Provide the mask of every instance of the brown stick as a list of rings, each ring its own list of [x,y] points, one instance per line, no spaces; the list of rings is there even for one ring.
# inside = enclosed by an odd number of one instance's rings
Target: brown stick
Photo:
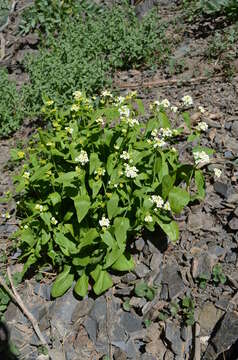
[[[180,82],[184,84],[187,83],[192,84],[190,83],[202,82],[210,80],[217,81],[224,76],[221,74],[215,77],[211,78],[207,77],[202,77],[194,78],[187,80],[180,79],[176,79],[160,80],[144,82],[142,81],[138,83],[127,83],[115,82],[115,86],[116,86],[123,89],[130,88],[146,87],[163,86],[176,84]]]
[[[28,311],[23,302],[21,298],[17,292],[14,286],[11,274],[10,268],[7,268],[7,272],[9,280],[11,285],[12,291],[11,290],[7,285],[3,278],[0,275],[0,284],[6,291],[20,308],[29,320],[31,323],[35,332],[43,345],[49,350],[48,345],[42,334],[40,330],[37,322],[33,315]]]

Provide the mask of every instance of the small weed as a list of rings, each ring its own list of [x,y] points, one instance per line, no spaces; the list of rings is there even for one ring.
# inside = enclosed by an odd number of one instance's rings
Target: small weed
[[[6,137],[19,128],[19,126],[23,119],[23,105],[22,101],[23,101],[16,88],[16,84],[8,79],[8,75],[6,71],[0,68],[0,137]]]
[[[225,284],[226,280],[226,276],[224,275],[223,270],[221,264],[217,264],[213,267],[212,274],[212,279],[215,284]]]
[[[186,325],[193,325],[195,321],[194,314],[195,304],[193,299],[189,296],[185,296],[182,300],[182,312]]]
[[[150,287],[144,282],[140,282],[136,284],[134,291],[136,296],[141,297],[145,297],[147,300],[152,301],[155,295],[155,288],[151,287]]]

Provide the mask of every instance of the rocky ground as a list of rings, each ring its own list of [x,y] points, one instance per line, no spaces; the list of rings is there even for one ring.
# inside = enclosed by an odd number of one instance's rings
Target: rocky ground
[[[118,73],[115,78],[115,86],[122,94],[129,89],[137,89],[140,97],[146,102],[151,99],[168,98],[172,104],[177,105],[184,94],[192,95],[196,106],[201,105],[206,109],[203,119],[209,127],[202,140],[204,145],[210,146],[215,150],[214,161],[206,167],[206,198],[202,203],[187,207],[178,219],[181,232],[181,236],[176,245],[172,245],[160,234],[145,234],[135,240],[132,249],[137,266],[134,271],[121,277],[114,275],[114,287],[104,295],[96,299],[90,296],[82,300],[75,299],[71,290],[62,297],[53,301],[50,297],[50,287],[55,275],[51,269],[45,269],[39,281],[34,277],[19,285],[18,290],[26,306],[36,318],[40,328],[52,349],[51,358],[56,360],[107,359],[175,360],[196,359],[217,360],[222,359],[231,360],[238,359],[238,274],[237,270],[238,260],[237,242],[238,238],[238,157],[238,70],[233,62],[235,71],[231,80],[224,77],[223,69],[218,62],[208,62],[204,55],[204,50],[213,31],[208,27],[207,35],[199,31],[199,25],[193,24],[185,27],[174,35],[179,38],[173,56],[177,61],[183,59],[184,67],[178,74],[171,74],[169,66],[153,73],[144,71],[132,71]],[[19,350],[19,359],[43,360],[49,358],[40,353],[39,341],[29,322],[15,304],[11,303],[5,313],[5,318],[10,331],[11,340]],[[25,123],[20,131],[9,140],[1,140],[0,145],[0,194],[10,187],[12,170],[9,166],[10,150],[18,141],[28,138],[32,130],[32,126]],[[34,37],[18,38],[11,31],[12,22],[7,33],[8,38],[15,36],[14,45],[14,52],[7,48],[10,54],[6,65],[12,69],[12,76],[19,81],[19,87],[25,76],[20,66],[21,51],[35,51],[37,41]],[[7,252],[11,244],[9,237],[18,225],[14,216],[15,208],[14,202],[10,205],[0,203],[0,213],[10,210],[11,218],[7,221],[0,219],[0,244],[1,252]],[[182,13],[180,7],[173,1],[160,0],[162,14],[169,19]],[[138,291],[142,282],[155,290],[155,296],[150,297],[142,288]],[[12,272],[20,270],[20,264],[13,264],[18,254],[12,254],[8,261],[12,266]],[[219,179],[214,178],[214,167],[221,169],[223,173]],[[214,271],[217,264],[221,264],[223,274],[217,277]],[[194,123],[200,119],[197,114],[193,118]],[[183,157],[182,143],[179,156]],[[215,32],[216,25],[209,25]],[[1,270],[7,264],[0,263]],[[225,282],[220,278],[225,274]],[[13,12],[13,25],[16,18]],[[175,31],[173,27],[167,31]]]

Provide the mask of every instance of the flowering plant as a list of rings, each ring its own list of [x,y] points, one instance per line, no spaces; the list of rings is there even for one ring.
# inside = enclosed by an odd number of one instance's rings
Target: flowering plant
[[[133,258],[128,251],[128,240],[145,228],[150,231],[155,231],[159,226],[172,242],[178,240],[179,230],[173,215],[180,212],[191,200],[200,199],[204,196],[204,181],[202,172],[195,167],[199,162],[198,156],[189,164],[180,163],[176,144],[180,136],[184,137],[183,126],[172,130],[167,112],[177,118],[181,112],[167,101],[152,103],[149,120],[143,122],[145,111],[142,101],[136,98],[136,93],[131,93],[124,97],[114,97],[109,91],[104,91],[101,97],[89,99],[78,90],[74,95],[75,102],[66,110],[56,108],[51,100],[44,99],[43,115],[51,122],[48,129],[39,131],[34,140],[27,156],[21,154],[21,159],[24,163],[20,174],[15,176],[20,199],[18,203],[18,213],[22,218],[21,226],[15,236],[20,239],[22,258],[26,260],[23,273],[32,265],[44,261],[59,267],[63,270],[53,284],[51,293],[54,298],[61,295],[77,280],[73,290],[80,296],[85,296],[91,284],[96,295],[101,293],[113,285],[109,271],[131,271],[134,266]],[[196,186],[196,193],[191,194],[189,188],[193,178]],[[14,155],[19,157],[17,149]],[[199,130],[195,129],[196,137]],[[204,160],[204,154],[199,160]]]

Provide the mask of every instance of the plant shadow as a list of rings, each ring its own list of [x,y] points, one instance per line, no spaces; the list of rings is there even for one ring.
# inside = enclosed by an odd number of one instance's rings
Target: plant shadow
[[[9,331],[7,328],[6,324],[4,324],[1,320],[0,322],[0,359],[5,360],[19,360],[19,358],[13,353],[12,346],[10,342],[10,338]]]

